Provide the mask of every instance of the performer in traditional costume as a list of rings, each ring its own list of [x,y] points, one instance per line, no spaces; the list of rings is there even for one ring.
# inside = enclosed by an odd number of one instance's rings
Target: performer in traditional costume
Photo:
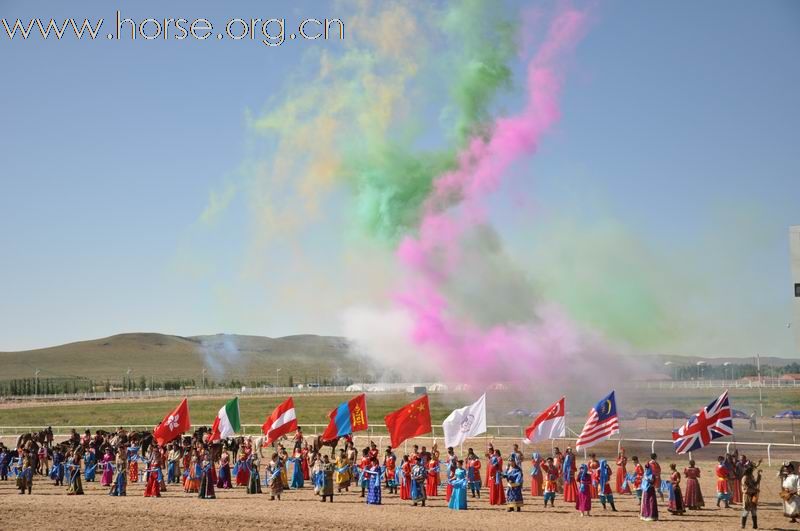
[[[704,502],[700,485],[699,480],[701,473],[700,469],[695,466],[695,461],[690,459],[688,467],[684,469],[684,476],[686,479],[686,485],[684,497],[684,507],[693,510],[698,510],[704,506]]]
[[[128,483],[137,483],[139,480],[138,455],[139,451],[139,445],[138,447],[134,441],[131,445],[127,450],[128,474]]]
[[[741,527],[745,528],[748,514],[752,515],[752,523],[753,529],[758,529],[757,518],[757,510],[759,497],[761,477],[762,471],[758,470],[757,478],[753,473],[754,469],[753,463],[748,463],[743,472],[741,483],[743,503],[743,510],[741,520]]]
[[[186,493],[199,493],[200,483],[202,473],[202,466],[196,453],[193,452],[188,469],[188,475],[184,484],[184,489]]]
[[[84,477],[86,482],[94,482],[95,480],[97,464],[97,459],[93,448],[89,448],[84,454]]]
[[[577,489],[576,510],[580,511],[581,516],[590,516],[592,498],[591,493],[592,475],[587,464],[582,464],[576,475],[577,485]]]
[[[115,462],[115,475],[109,493],[112,496],[126,496],[127,472],[126,454],[124,449],[120,448],[117,454]]]
[[[155,459],[148,460],[148,465],[145,471],[145,478],[146,486],[144,492],[144,497],[161,497],[161,483],[159,479],[159,473],[160,469],[157,465]]]
[[[383,470],[379,464],[377,457],[371,457],[371,463],[362,471],[362,476],[366,478],[367,482],[367,489],[366,504],[379,505],[382,503],[381,485],[381,477]]]
[[[411,473],[412,467],[409,455],[404,455],[400,468],[400,500],[411,500]]]
[[[599,469],[599,462],[596,456],[597,455],[593,453],[589,455],[589,460],[587,464],[589,472],[592,478],[590,492],[591,490],[591,499],[597,499],[599,495],[598,489],[599,477],[598,471]]]
[[[304,459],[300,450],[295,450],[295,456],[288,459],[289,462],[293,464],[292,477],[290,486],[292,489],[304,487],[304,478],[303,474],[302,463]]]
[[[599,460],[598,477],[598,485],[599,499],[605,511],[606,508],[606,504],[609,504],[613,512],[617,512],[615,505],[613,492],[611,488],[611,481],[612,471],[606,459]]]
[[[502,484],[503,461],[501,455],[500,450],[494,450],[494,455],[490,456],[488,474],[491,476],[489,486],[489,501],[490,505],[504,505],[506,501],[505,493]]]
[[[616,475],[616,490],[617,494],[631,494],[630,486],[626,480],[627,476],[627,458],[625,454],[625,449],[621,448],[616,462],[617,466]]]
[[[641,503],[642,497],[642,487],[641,487],[645,469],[639,461],[637,456],[633,456],[632,460],[634,465],[634,480],[633,484],[635,493],[639,502]]]
[[[222,489],[232,489],[233,487],[231,479],[230,454],[224,449],[220,458],[219,472],[218,475],[217,488]],[[250,473],[252,476],[253,469],[250,465]],[[257,453],[253,452],[250,457],[252,457]],[[252,482],[251,480],[248,484],[249,486]]]
[[[507,481],[506,499],[509,512],[515,511],[520,512],[524,503],[523,498],[523,474],[520,467],[522,460],[519,458],[512,458],[509,462],[509,468],[503,476]]]
[[[216,478],[214,466],[210,456],[207,455],[204,459],[201,465],[202,469],[200,485],[198,495],[199,498],[206,499],[216,499],[214,487]],[[248,480],[249,478],[249,472],[248,474]]]
[[[114,458],[110,446],[105,452],[102,459],[101,463],[102,467],[101,486],[105,487],[109,487],[113,480],[114,462]]]
[[[657,460],[657,454],[653,452],[650,456],[650,461],[647,463],[650,465],[652,473],[654,478],[653,482],[656,490],[662,502],[664,498],[663,492],[661,489],[661,469],[660,465]]]
[[[413,466],[411,472],[411,498],[413,502],[413,506],[417,506],[419,504],[424,507],[426,504],[426,491],[425,487],[427,475],[427,470],[420,460],[417,460]]]
[[[658,508],[656,494],[655,479],[650,462],[644,468],[641,485],[642,496],[640,514],[640,519],[646,521],[658,521]]]
[[[71,453],[67,460],[66,468],[68,476],[68,482],[67,495],[84,495],[81,478],[81,469],[80,454],[77,449]]]
[[[428,473],[426,483],[426,493],[427,497],[434,497],[438,496],[438,488],[440,481],[440,464],[438,459],[431,458],[427,464]]]
[[[530,474],[531,478],[531,496],[543,496],[543,482],[542,465],[543,461],[541,455],[537,452],[532,453],[531,470]]]
[[[278,453],[273,453],[271,462],[267,464],[265,471],[265,480],[270,488],[270,500],[276,500],[280,501],[284,486],[281,476],[283,469],[280,458]]]
[[[262,492],[259,469],[260,464],[257,452],[252,452],[249,456],[247,461],[249,468],[249,480],[247,490],[247,494],[261,494]],[[231,488],[229,477],[227,483],[222,483],[227,486],[223,488]],[[220,482],[221,480],[221,473],[220,475]]]
[[[564,497],[564,502],[576,502],[578,491],[575,478],[576,469],[575,457],[572,452],[571,448],[567,448],[565,452],[562,468],[562,473]]]
[[[552,508],[554,506],[554,502],[558,487],[558,479],[561,475],[559,467],[555,465],[553,457],[548,457],[542,465],[542,469],[544,476],[544,504],[546,508],[549,500]]]
[[[365,447],[362,451],[362,456],[358,464],[356,471],[358,478],[358,483],[361,488],[361,492],[360,497],[365,497],[369,481],[369,477],[363,473],[371,466],[370,449]]]
[[[341,450],[335,464],[336,470],[335,480],[337,485],[337,492],[341,493],[343,491],[349,491],[349,487],[351,483],[351,462],[348,458],[345,450]]]
[[[728,480],[730,471],[723,456],[718,456],[718,464],[715,470],[716,478],[717,502],[717,507],[720,507],[720,502],[724,502],[725,509],[730,507],[730,498],[731,498],[728,486]]]
[[[320,489],[321,502],[325,502],[328,497],[331,503],[333,502],[334,492],[334,481],[335,465],[331,463],[328,456],[324,455],[322,458],[322,485]]]
[[[397,478],[397,472],[396,457],[390,445],[386,450],[383,464],[384,470],[384,476],[388,492],[391,494],[397,493],[397,487],[398,483]]]
[[[182,458],[182,453],[179,444],[176,442],[172,444],[167,456],[168,467],[167,474],[167,483],[180,483],[181,473],[181,468],[180,466]]]
[[[683,499],[680,485],[681,477],[680,473],[678,472],[675,463],[670,463],[670,481],[671,487],[669,501],[668,511],[674,515],[683,515],[685,511]]]
[[[9,463],[10,455],[7,449],[0,442],[0,481],[7,481],[8,479]],[[51,480],[53,477],[53,472],[51,469],[50,474]]]
[[[32,490],[33,476],[33,467],[30,453],[26,450],[21,460],[22,460],[17,474],[16,485],[19,490],[21,495],[24,495],[26,490],[28,495],[30,495]],[[77,481],[81,481],[79,477]]]
[[[310,481],[309,452],[308,448],[305,442],[303,442],[303,446],[300,451],[300,455],[301,461],[300,461],[303,478],[304,481]]]
[[[448,508],[455,510],[467,510],[467,496],[466,494],[468,481],[467,478],[467,473],[464,468],[462,468],[463,461],[459,463],[459,467],[456,471],[454,477],[448,481],[452,487],[452,491],[450,500],[448,503]]]
[[[247,465],[247,460],[248,454],[243,447],[240,452],[237,460],[235,469],[236,481],[236,486],[247,486],[249,481],[249,469]]]
[[[56,447],[53,453],[53,465],[50,471],[50,477],[54,482],[54,486],[63,486],[65,474],[64,455],[59,447]]]
[[[471,494],[472,498],[480,498],[481,485],[481,474],[480,476],[481,463],[479,458],[474,452],[472,448],[469,448],[468,453],[466,467],[466,476]]]

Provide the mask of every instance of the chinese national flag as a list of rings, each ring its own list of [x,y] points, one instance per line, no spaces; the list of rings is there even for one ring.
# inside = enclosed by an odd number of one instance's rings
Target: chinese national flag
[[[189,415],[188,403],[185,397],[175,410],[168,414],[154,430],[153,435],[159,445],[167,444],[178,437],[189,429],[191,425]]]
[[[392,446],[397,447],[404,441],[410,438],[423,435],[431,432],[432,428],[428,396],[425,395],[420,398],[393,412],[385,416],[385,424],[389,432]]]

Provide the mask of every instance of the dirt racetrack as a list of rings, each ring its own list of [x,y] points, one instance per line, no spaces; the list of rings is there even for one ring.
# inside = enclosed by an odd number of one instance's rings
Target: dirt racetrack
[[[382,506],[367,506],[356,491],[337,495],[333,504],[319,502],[310,487],[285,492],[283,501],[269,501],[269,494],[247,495],[243,488],[217,492],[218,499],[204,500],[171,485],[161,499],[143,497],[142,484],[129,485],[127,498],[113,498],[97,483],[84,483],[85,496],[67,496],[63,487],[53,487],[51,481],[36,476],[32,496],[18,495],[12,480],[0,483],[0,529],[110,529],[245,529],[252,528],[301,529],[496,529],[508,528],[529,529],[579,529],[615,530],[632,528],[685,529],[688,525],[702,530],[739,528],[740,508],[720,509],[715,508],[712,463],[700,464],[704,477],[701,483],[707,507],[700,511],[692,511],[683,516],[672,516],[666,510],[666,503],[659,503],[661,522],[640,522],[634,495],[617,496],[618,513],[606,512],[595,499],[591,518],[583,518],[568,504],[557,498],[556,508],[543,509],[541,498],[526,497],[524,512],[509,514],[504,507],[490,507],[485,497],[478,501],[468,498],[469,510],[462,512],[448,510],[443,496],[430,499],[428,508],[415,507],[393,495],[384,494]],[[759,519],[760,529],[800,529],[800,524],[790,524],[783,514],[778,493],[776,468],[764,470]]]

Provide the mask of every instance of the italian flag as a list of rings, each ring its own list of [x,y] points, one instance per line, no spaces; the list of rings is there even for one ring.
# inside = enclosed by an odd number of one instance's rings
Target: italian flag
[[[208,441],[212,442],[233,436],[237,432],[241,430],[238,397],[236,397],[225,404],[219,411],[211,429],[211,436]]]

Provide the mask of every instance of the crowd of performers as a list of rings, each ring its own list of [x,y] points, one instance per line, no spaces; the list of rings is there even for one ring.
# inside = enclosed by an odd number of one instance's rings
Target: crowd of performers
[[[345,447],[330,455],[308,444],[299,428],[291,440],[291,454],[283,444],[266,447],[252,437],[210,445],[203,431],[165,445],[149,444],[121,428],[115,433],[73,434],[65,443],[34,445],[31,440],[12,451],[0,443],[0,480],[15,478],[20,494],[31,494],[35,475],[45,475],[71,495],[83,495],[83,482],[99,482],[111,496],[125,496],[129,483],[144,483],[144,497],[158,497],[170,487],[208,499],[216,498],[216,491],[244,487],[249,495],[267,491],[271,500],[280,500],[284,490],[304,488],[308,482],[322,502],[333,502],[335,494],[358,489],[367,504],[381,504],[383,490],[424,508],[427,498],[444,495],[451,510],[466,510],[469,498],[479,499],[486,488],[490,505],[507,506],[508,512],[521,511],[525,497],[541,498],[545,507],[555,507],[557,497],[573,506],[584,516],[591,515],[594,500],[598,500],[604,510],[616,511],[614,495],[635,495],[639,501],[641,520],[658,521],[660,501],[673,516],[703,508],[705,503],[699,480],[702,473],[691,459],[681,473],[673,462],[664,473],[655,453],[644,463],[635,455],[629,461],[623,448],[619,453],[613,470],[609,462],[591,453],[582,465],[570,447],[562,453],[557,446],[547,458],[534,451],[528,466],[529,489],[524,489],[526,460],[516,443],[507,459],[490,443],[481,457],[471,447],[461,459],[451,447],[441,456],[435,443],[430,450],[414,445],[411,453],[399,456],[391,446],[381,454],[373,441],[359,452],[351,438],[345,438]],[[760,460],[755,464],[737,452],[717,458],[715,506],[728,508],[733,504],[742,506],[742,528],[750,515],[755,529],[761,477]],[[795,522],[800,513],[800,479],[794,463],[786,463],[780,470],[781,490],[785,515]]]

